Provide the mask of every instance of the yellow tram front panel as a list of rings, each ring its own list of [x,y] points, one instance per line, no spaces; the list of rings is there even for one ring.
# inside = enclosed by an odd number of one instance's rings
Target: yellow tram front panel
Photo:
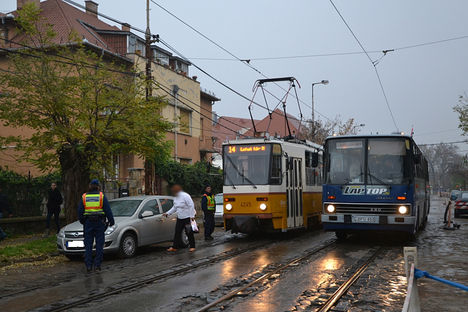
[[[254,217],[261,221],[266,221],[271,220],[272,230],[288,230],[287,219],[288,214],[287,193],[262,193],[240,194],[230,194],[228,193],[224,195],[224,217],[226,229],[230,229],[228,223],[233,217],[246,216]],[[321,200],[321,192],[307,192],[303,194],[303,207],[302,207],[304,222],[304,227],[308,227],[310,222],[314,222],[310,218],[315,218],[317,223],[322,209]]]

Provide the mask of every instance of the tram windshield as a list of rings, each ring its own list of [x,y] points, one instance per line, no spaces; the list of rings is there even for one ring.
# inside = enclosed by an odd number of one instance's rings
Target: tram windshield
[[[230,145],[224,147],[223,156],[224,178],[224,185],[254,185],[281,184],[281,146],[278,144],[251,144],[247,145]]]
[[[408,182],[410,169],[409,162],[409,141],[403,138],[369,138],[366,143],[366,139],[343,139],[329,140],[327,144],[327,166],[326,179],[328,184],[369,184],[374,185],[403,184]]]

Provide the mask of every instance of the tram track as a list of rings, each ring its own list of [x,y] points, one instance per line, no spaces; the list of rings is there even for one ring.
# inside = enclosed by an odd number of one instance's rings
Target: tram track
[[[381,254],[384,249],[381,247],[374,252],[373,252],[371,256],[344,282],[340,285],[336,291],[331,295],[321,307],[316,310],[316,312],[327,312],[332,310],[333,308],[339,301],[347,292],[351,286],[353,286],[356,282],[362,275],[373,261]]]
[[[307,253],[291,260],[284,264],[279,266],[273,270],[268,272],[244,285],[233,290],[210,303],[205,305],[197,310],[197,312],[204,312],[216,307],[227,301],[236,297],[240,294],[242,294],[253,286],[261,283],[289,268],[299,264],[323,250],[333,245],[337,241],[328,241]],[[384,248],[380,247],[370,254],[364,261],[338,288],[319,308],[315,309],[316,312],[324,312],[331,311],[339,301],[347,292],[351,286],[355,284],[366,270],[382,252]],[[361,259],[354,263],[362,262],[363,258]]]
[[[138,280],[125,285],[113,287],[100,292],[94,293],[83,298],[76,299],[70,302],[52,303],[50,305],[36,308],[39,310],[51,312],[60,311],[67,311],[70,309],[74,308],[121,293],[144,287],[158,281],[177,276],[181,274],[188,273],[198,268],[219,262],[228,260],[232,258],[250,251],[266,248],[278,242],[279,241],[274,241],[266,242],[264,241],[259,243],[233,249],[214,256],[198,259],[196,262],[188,264],[183,264],[169,268],[165,272]],[[17,292],[19,294],[29,291],[27,290]],[[37,287],[35,287],[30,289],[33,291],[37,289]],[[4,296],[5,298],[8,294]]]
[[[295,258],[282,265],[275,269],[265,274],[242,286],[231,291],[223,296],[212,302],[204,306],[196,311],[201,312],[207,311],[212,308],[230,299],[234,298],[237,294],[241,293],[250,287],[254,285],[264,281],[286,269],[293,266],[327,248],[335,244],[337,240],[329,240],[317,247],[303,255]]]

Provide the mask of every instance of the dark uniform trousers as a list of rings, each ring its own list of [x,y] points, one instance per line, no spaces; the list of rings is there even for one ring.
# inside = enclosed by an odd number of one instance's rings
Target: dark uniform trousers
[[[215,227],[215,220],[214,211],[205,211],[204,216],[204,223],[205,231],[204,229],[205,237],[210,237],[214,231]]]
[[[100,267],[103,259],[103,251],[105,240],[105,231],[107,227],[105,221],[104,217],[92,217],[86,217],[86,220],[84,224],[84,233],[85,255],[85,263],[88,268],[93,267],[93,246],[94,240],[96,243],[96,252],[94,260],[94,267]]]

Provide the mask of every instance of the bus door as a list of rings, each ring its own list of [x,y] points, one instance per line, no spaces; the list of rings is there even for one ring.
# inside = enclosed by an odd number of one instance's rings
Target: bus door
[[[287,222],[288,228],[300,227],[303,226],[303,190],[302,167],[302,158],[294,158],[290,157],[288,162],[287,179],[286,178],[287,186],[287,205],[288,209],[287,218]]]

